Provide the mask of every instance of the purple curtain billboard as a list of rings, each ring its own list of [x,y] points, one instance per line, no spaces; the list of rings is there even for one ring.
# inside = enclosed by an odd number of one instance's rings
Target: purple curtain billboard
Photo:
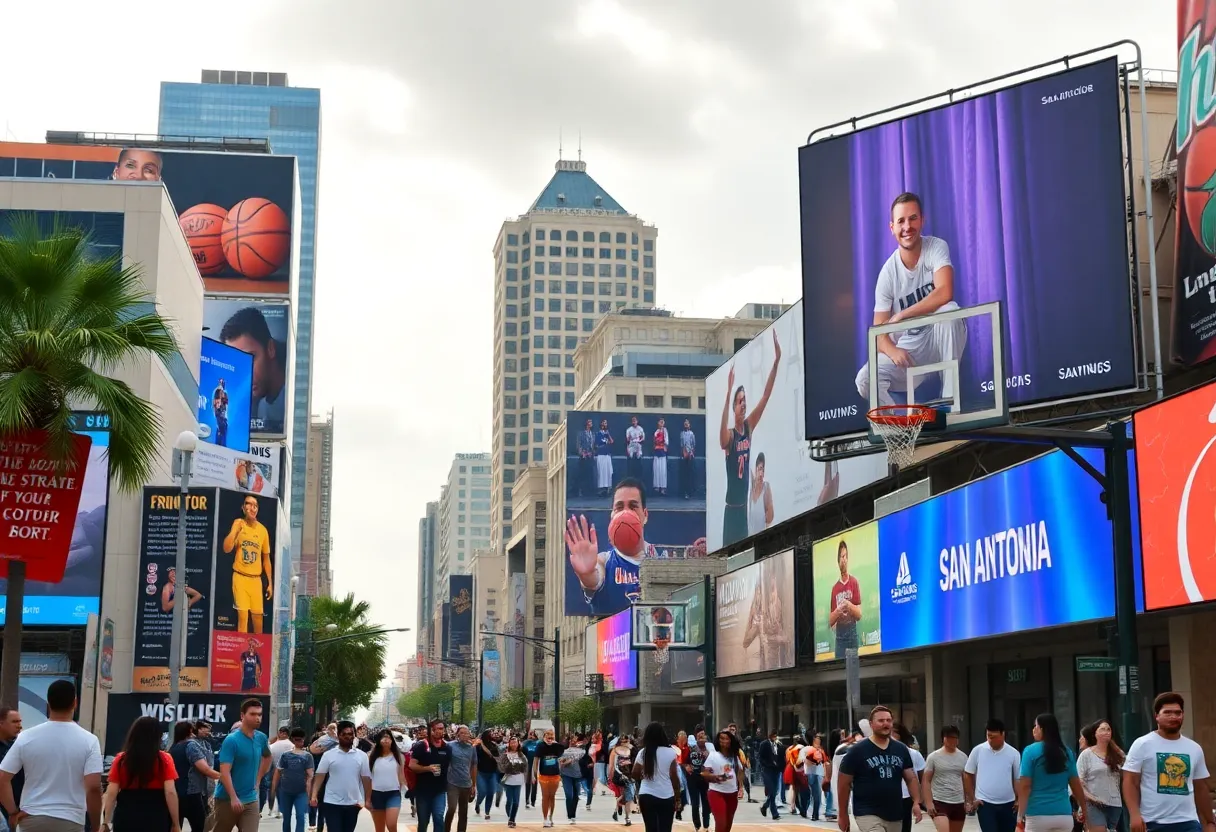
[[[635,689],[638,685],[637,655],[630,647],[631,609],[626,609],[610,617],[599,621],[587,627],[585,643],[585,665],[587,674],[598,673],[604,675],[604,691],[609,692]]]
[[[903,319],[995,301],[1002,302],[1006,385],[1011,406],[1088,396],[1136,387],[1136,366],[1128,271],[1127,233],[1117,61],[1113,58],[806,146],[799,150],[805,349],[816,360],[805,363],[806,436],[815,439],[860,432],[866,428],[868,328],[895,315]],[[992,339],[975,327],[962,345],[938,341],[940,355],[916,352],[914,364],[958,359],[962,405],[991,397]],[[893,346],[910,353],[921,334],[911,330]],[[897,196],[915,194],[914,201],[895,205]]]

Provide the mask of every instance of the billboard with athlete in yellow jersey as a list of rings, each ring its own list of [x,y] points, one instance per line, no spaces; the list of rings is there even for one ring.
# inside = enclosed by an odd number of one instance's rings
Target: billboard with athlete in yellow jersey
[[[277,498],[226,490],[220,491],[215,576],[214,618],[211,680],[213,690],[238,690],[251,693],[269,693],[270,678],[261,668],[269,666],[272,650],[271,624],[273,620]]]

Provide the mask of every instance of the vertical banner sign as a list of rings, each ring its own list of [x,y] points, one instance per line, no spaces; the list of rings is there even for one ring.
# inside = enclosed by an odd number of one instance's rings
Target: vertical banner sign
[[[524,636],[526,628],[526,573],[521,572],[512,574],[510,583],[511,597],[512,633],[518,636]],[[511,688],[524,688],[525,668],[524,640],[518,638],[507,640],[507,683]]]
[[[1173,359],[1189,366],[1216,357],[1216,199],[1216,125],[1212,118],[1216,111],[1216,98],[1213,94],[1216,83],[1216,55],[1211,44],[1216,31],[1216,0],[1178,0],[1178,74],[1175,148],[1179,181],[1177,194],[1175,286],[1173,304]]]
[[[179,511],[182,495],[177,487],[144,488],[134,647],[133,691],[168,691],[170,684],[169,663],[173,613],[176,604],[183,601],[189,604],[185,663],[179,675],[181,690],[202,691],[209,689],[210,619],[210,598],[212,582],[212,554],[215,536],[216,488],[192,489],[187,496],[186,579],[178,578],[175,570]],[[110,637],[110,657],[106,656],[106,634],[103,626],[101,669],[100,676],[105,679],[112,663],[112,629]]]
[[[112,619],[107,618],[102,621],[101,630],[98,675],[98,686],[108,690],[113,688],[113,670],[114,636],[115,627]]]
[[[487,701],[497,699],[501,694],[501,682],[502,678],[500,654],[498,650],[484,652],[482,658],[482,699]]]
[[[273,663],[273,630],[275,595],[276,541],[278,501],[273,498],[219,488],[215,566],[215,592],[211,676],[211,690],[269,694]]]
[[[473,577],[469,575],[454,575],[449,577],[449,587],[450,617],[449,621],[450,637],[447,654],[447,660],[467,660],[472,653],[473,593]]]

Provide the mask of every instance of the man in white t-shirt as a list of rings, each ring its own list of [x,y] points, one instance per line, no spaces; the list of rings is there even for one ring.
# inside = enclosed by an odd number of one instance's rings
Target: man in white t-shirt
[[[272,777],[273,772],[278,771],[279,761],[283,754],[293,749],[294,745],[289,736],[290,732],[288,726],[284,725],[279,727],[276,741],[269,744],[272,761],[271,770],[267,772],[267,777]],[[266,805],[270,817],[281,817],[281,810],[275,810],[277,794],[271,788]]]
[[[77,704],[74,684],[66,680],[56,680],[47,690],[48,721],[21,733],[0,764],[0,801],[9,817],[10,826],[25,832],[84,830],[87,817],[91,829],[100,828],[102,756],[98,738],[72,721]],[[24,771],[25,781],[20,806],[15,805],[12,788],[12,777],[19,771]]]
[[[358,749],[355,743],[356,728],[352,722],[344,720],[337,723],[337,746],[329,749],[323,755],[314,777],[311,805],[316,806],[321,788],[325,783],[324,804],[322,808],[327,827],[335,832],[355,832],[360,811],[370,804],[372,777],[368,755]]]
[[[1129,813],[1132,832],[1143,832],[1147,829],[1167,829],[1173,832],[1214,832],[1213,803],[1208,783],[1209,774],[1202,749],[1196,742],[1180,734],[1184,718],[1184,697],[1175,691],[1159,694],[1154,701],[1154,715],[1158,729],[1135,740],[1127,753],[1123,768],[1123,797]]]
[[[873,325],[878,326],[960,308],[954,301],[954,272],[946,240],[921,234],[924,220],[921,200],[916,194],[905,192],[896,197],[891,208],[890,228],[898,246],[880,270],[876,284]],[[891,390],[907,393],[907,371],[909,367],[960,359],[966,346],[967,334],[965,320],[959,319],[906,330],[878,338],[878,400],[880,405],[896,404],[890,394]],[[869,369],[866,363],[856,376],[856,388],[864,399],[869,399]],[[955,392],[949,374],[942,374],[941,399],[951,399]],[[926,375],[918,378],[916,385],[922,383]]]
[[[1021,756],[1019,751],[1005,742],[1005,726],[1001,720],[992,717],[986,725],[986,742],[974,747],[968,757],[964,770],[965,808],[967,812],[974,810],[983,832],[1014,832],[1017,820],[1016,783],[1020,775]]]

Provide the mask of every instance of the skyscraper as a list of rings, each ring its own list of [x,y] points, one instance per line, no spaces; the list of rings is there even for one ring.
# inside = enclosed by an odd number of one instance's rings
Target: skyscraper
[[[330,558],[332,538],[331,531],[332,480],[333,472],[333,415],[332,410],[324,420],[312,419],[307,430],[307,455],[304,463],[298,466],[306,475],[303,498],[292,498],[302,504],[302,524],[301,547],[297,573],[302,576],[302,594],[329,596],[332,590],[333,575]]]
[[[441,491],[438,509],[437,541],[433,571],[436,597],[447,600],[450,575],[470,575],[474,551],[489,546],[492,522],[490,511],[490,467],[489,454],[483,453],[456,453]]]
[[[491,546],[497,553],[510,536],[511,488],[520,472],[530,465],[544,464],[544,450],[549,436],[575,404],[576,386],[573,357],[576,347],[592,332],[600,315],[625,308],[649,308],[655,305],[657,228],[628,212],[588,175],[584,161],[558,160],[554,174],[525,214],[503,223],[494,245],[494,330]]]
[[[419,571],[418,584],[419,596],[416,628],[418,649],[423,649],[429,638],[429,631],[436,596],[435,563],[438,545],[438,533],[439,501],[431,501],[426,504],[425,516],[419,519],[418,529],[419,561]]]
[[[320,89],[290,87],[285,73],[203,70],[200,83],[161,82],[158,132],[163,136],[185,136],[265,138],[270,141],[272,153],[297,156],[300,181],[301,222],[296,317],[296,335],[294,347],[293,422],[291,429],[291,517],[293,558],[299,559],[301,552],[310,410],[315,248],[319,157],[321,141],[320,110]]]

